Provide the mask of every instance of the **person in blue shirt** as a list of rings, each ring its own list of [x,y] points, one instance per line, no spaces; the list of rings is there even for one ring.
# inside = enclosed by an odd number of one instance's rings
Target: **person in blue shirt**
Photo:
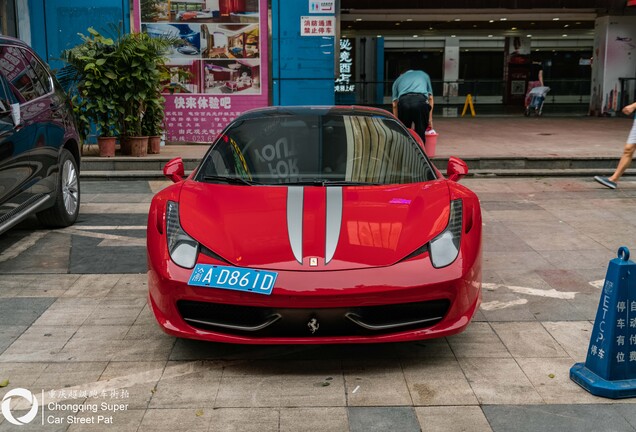
[[[614,173],[609,177],[594,176],[594,180],[609,188],[614,189],[617,187],[617,182],[631,163],[636,147],[636,113],[634,116],[634,121],[626,143],[625,145],[623,154]],[[636,110],[636,102],[624,107],[622,111],[624,114],[629,115],[633,114]]]
[[[425,132],[430,125],[432,128],[432,112],[434,104],[433,92],[430,78],[428,74],[420,70],[410,69],[405,71],[397,78],[392,87],[392,101],[393,113],[407,128],[413,128],[418,135],[425,141]]]

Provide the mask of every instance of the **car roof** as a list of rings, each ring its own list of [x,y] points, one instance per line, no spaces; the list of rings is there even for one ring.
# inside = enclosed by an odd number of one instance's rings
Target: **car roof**
[[[380,116],[388,118],[392,118],[391,114],[385,110],[377,108],[360,106],[272,106],[268,107],[254,109],[244,112],[240,117],[241,120],[283,116],[325,115],[347,115],[370,116]]]

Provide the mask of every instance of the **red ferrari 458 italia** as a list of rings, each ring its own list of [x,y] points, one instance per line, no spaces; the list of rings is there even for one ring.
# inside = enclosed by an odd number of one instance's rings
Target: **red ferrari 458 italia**
[[[198,166],[186,179],[180,158],[168,163],[163,172],[176,183],[159,192],[152,201],[147,230],[149,304],[162,330],[174,336],[212,341],[251,344],[282,344],[357,343],[409,341],[451,335],[465,330],[481,302],[481,249],[482,223],[480,205],[476,194],[456,182],[468,172],[465,162],[450,157],[445,178],[431,162],[419,137],[384,110],[358,107],[272,107],[246,112],[231,123],[214,142]]]

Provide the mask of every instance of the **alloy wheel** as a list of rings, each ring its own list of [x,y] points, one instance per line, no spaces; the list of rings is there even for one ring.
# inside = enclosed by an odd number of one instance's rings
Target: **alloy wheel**
[[[77,210],[79,199],[79,192],[77,171],[72,161],[66,160],[63,166],[62,175],[62,191],[65,208],[69,215],[73,215]]]

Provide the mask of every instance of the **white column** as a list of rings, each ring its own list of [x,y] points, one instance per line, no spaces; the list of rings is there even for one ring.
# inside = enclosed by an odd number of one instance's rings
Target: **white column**
[[[455,37],[450,37],[445,39],[444,54],[444,65],[443,78],[444,82],[443,91],[444,100],[448,102],[451,97],[457,96],[458,90],[459,68],[459,38]]]
[[[595,28],[595,36],[592,69],[592,74],[590,108],[590,115],[614,115],[622,109],[619,78],[632,78],[636,76],[636,16],[604,16],[596,19]]]

